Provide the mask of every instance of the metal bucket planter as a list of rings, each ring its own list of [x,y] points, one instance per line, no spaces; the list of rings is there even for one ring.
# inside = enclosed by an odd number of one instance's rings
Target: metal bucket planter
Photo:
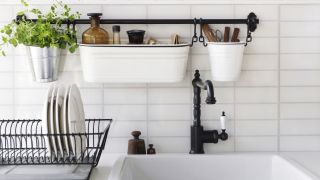
[[[34,81],[39,82],[49,82],[56,81],[58,78],[59,66],[61,49],[57,48],[42,48],[34,46],[27,46],[27,50],[29,63],[31,70],[32,76]]]

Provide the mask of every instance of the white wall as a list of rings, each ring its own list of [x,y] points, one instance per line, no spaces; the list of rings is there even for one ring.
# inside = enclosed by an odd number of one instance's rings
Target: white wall
[[[95,1],[90,1],[90,5],[83,5],[83,1],[78,1],[71,7],[83,13],[83,19],[87,12],[103,12],[105,18],[192,18],[196,17],[209,18],[245,18],[249,12],[254,11],[261,20],[257,30],[253,35],[253,40],[246,49],[242,75],[239,81],[234,83],[222,83],[214,82],[217,105],[202,105],[202,120],[206,128],[220,128],[218,119],[222,110],[226,111],[230,120],[227,125],[227,130],[230,136],[228,141],[217,144],[208,144],[205,148],[207,152],[257,151],[320,151],[320,5],[304,5],[302,0],[297,4],[287,5],[282,1],[269,3],[265,1],[255,5],[245,4],[221,4],[224,1],[216,1],[218,5],[210,4],[197,5],[195,1],[176,1],[171,5],[157,5],[157,1],[152,1],[148,4],[130,5],[127,0],[125,5],[112,5],[113,1],[105,1],[106,4],[94,4]],[[126,152],[128,139],[132,130],[137,129],[141,130],[148,143],[153,143],[159,152],[189,152],[189,128],[192,118],[192,95],[191,80],[195,69],[200,69],[203,79],[210,79],[210,68],[206,49],[200,44],[196,44],[192,49],[190,56],[187,76],[183,82],[170,84],[95,84],[82,82],[81,66],[78,53],[74,54],[64,53],[59,83],[76,83],[81,87],[87,117],[94,118],[103,117],[115,119],[105,152]],[[23,48],[11,49],[9,56],[0,58],[0,118],[39,118],[45,92],[49,84],[40,84],[31,82],[26,64],[26,56]],[[162,39],[170,37],[170,33],[178,33],[187,40],[191,39],[192,27],[188,25],[122,25],[122,37],[126,37],[125,30],[137,28],[146,29],[149,35]],[[14,18],[14,14],[21,8],[15,1],[0,1],[0,24],[4,24]],[[88,26],[79,26],[79,38],[81,33]],[[41,0],[41,5],[36,5],[44,9],[48,7]],[[106,24],[105,28],[110,32],[111,26]],[[240,26],[242,31],[245,31],[244,26]]]

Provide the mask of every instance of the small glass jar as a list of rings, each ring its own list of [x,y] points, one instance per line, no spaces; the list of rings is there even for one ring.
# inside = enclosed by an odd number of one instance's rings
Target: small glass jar
[[[113,44],[121,44],[120,37],[120,26],[116,25],[112,27],[113,31]]]

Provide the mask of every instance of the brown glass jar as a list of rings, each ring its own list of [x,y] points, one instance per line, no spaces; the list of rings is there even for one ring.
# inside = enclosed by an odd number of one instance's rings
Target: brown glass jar
[[[100,16],[102,16],[102,13],[89,13],[86,15],[90,16],[91,23],[91,27],[85,31],[82,35],[82,43],[85,44],[108,44],[109,37],[108,32],[100,27]]]

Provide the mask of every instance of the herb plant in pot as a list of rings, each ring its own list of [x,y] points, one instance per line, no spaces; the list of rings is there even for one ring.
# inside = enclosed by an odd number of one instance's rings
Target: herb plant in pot
[[[41,82],[51,82],[58,79],[59,65],[61,49],[68,49],[72,54],[77,48],[76,31],[68,26],[64,25],[63,22],[68,21],[72,22],[80,16],[79,12],[72,13],[70,8],[66,5],[59,1],[52,5],[49,11],[45,13],[38,9],[34,8],[30,8],[26,2],[22,0],[22,3],[27,10],[22,11],[17,14],[20,18],[4,26],[0,31],[1,38],[0,51],[1,55],[6,55],[3,46],[6,45],[12,45],[15,47],[19,45],[25,45],[27,49],[28,59],[34,81]],[[36,21],[32,21],[26,18],[25,14],[33,14],[37,19]]]

